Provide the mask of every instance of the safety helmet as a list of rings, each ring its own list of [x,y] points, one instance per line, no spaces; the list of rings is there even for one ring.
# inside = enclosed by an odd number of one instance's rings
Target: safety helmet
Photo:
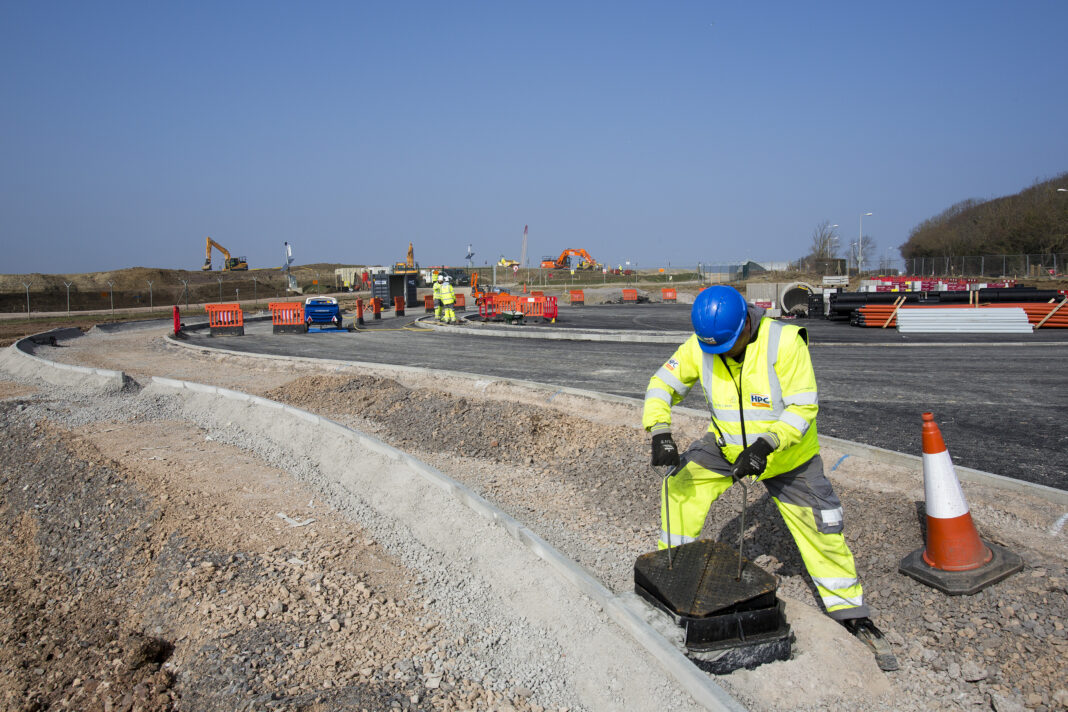
[[[452,280],[451,277],[447,276],[445,278],[445,282],[447,283],[451,283]]]
[[[744,327],[747,314],[747,305],[744,297],[734,288],[727,286],[712,286],[702,291],[695,300],[691,312],[691,321],[701,349],[706,353],[715,354],[725,353],[731,349]]]
[[[440,283],[444,281],[444,275],[438,273],[437,280]]]

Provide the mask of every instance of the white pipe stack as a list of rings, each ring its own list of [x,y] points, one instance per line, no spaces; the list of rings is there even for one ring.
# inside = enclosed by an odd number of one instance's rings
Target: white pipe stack
[[[897,312],[897,328],[900,333],[1033,333],[1033,329],[1024,310],[1018,307],[1004,308],[918,308],[914,309],[902,308]]]

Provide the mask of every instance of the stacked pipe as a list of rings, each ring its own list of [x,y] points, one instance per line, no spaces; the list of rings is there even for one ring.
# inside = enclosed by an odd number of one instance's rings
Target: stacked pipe
[[[1051,300],[1060,300],[1064,296],[1055,290],[1040,290],[1033,287],[1018,287],[1014,288],[987,288],[969,291],[915,292],[838,292],[830,293],[828,319],[850,319],[853,312],[862,307],[872,305],[892,305],[900,298],[905,296],[905,305],[933,305],[950,306],[958,304],[968,305],[974,299],[977,291],[979,303],[1045,303]]]
[[[903,305],[901,309],[944,308],[979,309],[996,308],[1010,308],[1014,307],[1023,309],[1032,327],[1049,328],[1068,328],[1068,305],[1058,308],[1062,301],[1047,303],[1023,302],[1009,302],[993,304],[981,304],[977,307],[966,304],[945,304]],[[850,325],[861,327],[892,328],[898,326],[894,304],[871,304],[855,309],[850,318]]]

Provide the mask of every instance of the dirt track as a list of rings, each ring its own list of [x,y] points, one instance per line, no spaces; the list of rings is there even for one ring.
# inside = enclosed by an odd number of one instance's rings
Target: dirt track
[[[58,708],[63,700],[85,709],[138,700],[144,709],[272,708],[321,709],[409,707],[423,709],[537,709],[544,705],[569,706],[566,690],[526,689],[518,681],[455,675],[447,654],[458,642],[442,636],[411,577],[349,520],[309,505],[317,496],[284,470],[214,440],[195,427],[158,418],[118,422],[43,387],[4,383],[3,555],[15,563],[2,578],[5,618],[2,689],[4,708]],[[766,496],[749,518],[747,554],[781,578],[780,590],[798,615],[796,660],[722,678],[721,682],[753,709],[931,709],[1013,708],[1060,709],[1068,703],[1063,661],[1068,650],[1065,534],[1048,531],[1060,513],[1050,505],[977,487],[965,488],[983,536],[1018,550],[1028,562],[1025,571],[975,597],[947,598],[895,573],[898,560],[920,544],[915,502],[923,497],[917,473],[895,472],[850,458],[831,474],[846,507],[847,533],[878,620],[896,647],[903,671],[883,676],[835,624],[805,615],[817,607],[790,539]],[[144,333],[90,336],[44,355],[72,362],[213,383],[292,403],[365,430],[421,458],[491,499],[617,591],[628,590],[634,557],[652,547],[657,527],[656,480],[646,465],[646,440],[626,415],[616,411],[576,414],[480,397],[458,385],[449,392],[353,373],[332,374],[179,351]],[[715,506],[706,531],[711,536],[736,541],[738,498],[731,491]],[[401,639],[383,622],[425,619]],[[270,512],[317,523],[294,528]],[[837,453],[824,452],[829,467]]]

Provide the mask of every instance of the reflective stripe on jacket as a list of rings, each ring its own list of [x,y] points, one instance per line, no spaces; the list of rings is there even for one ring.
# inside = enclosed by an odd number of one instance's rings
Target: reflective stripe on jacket
[[[777,449],[769,456],[765,477],[791,471],[819,453],[816,423],[818,409],[817,388],[807,344],[807,334],[803,329],[764,317],[762,309],[750,307],[749,314],[752,324],[758,324],[756,338],[748,344],[742,362],[702,352],[695,334],[685,341],[650,380],[644,401],[643,428],[653,433],[670,431],[671,407],[681,401],[695,384],[699,381],[712,418],[708,431],[716,435],[716,425],[724,438],[723,456],[732,463],[746,445],[751,444],[762,434],[769,434],[777,443]],[[739,405],[739,379],[742,399]]]
[[[432,285],[432,292],[434,300],[440,300],[442,291],[442,284],[436,281]]]

